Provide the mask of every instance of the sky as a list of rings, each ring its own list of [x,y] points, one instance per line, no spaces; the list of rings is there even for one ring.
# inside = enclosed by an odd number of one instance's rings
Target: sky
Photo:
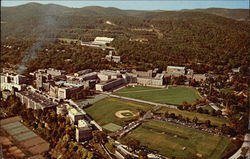
[[[14,6],[24,4],[31,2],[35,2],[39,3],[46,4],[52,3],[66,6],[75,8],[79,8],[87,6],[95,6],[114,7],[122,9],[148,10],[179,10],[184,9],[205,8],[242,8],[249,9],[249,1],[247,0],[194,0],[147,0],[149,1],[139,0],[135,1],[131,0],[126,1],[120,0],[113,1],[111,0],[94,0],[90,1],[84,0],[80,0],[76,1],[72,0],[63,1],[59,0],[51,1],[44,0],[36,1],[29,1],[23,0],[19,1],[11,0],[1,0],[1,6]]]

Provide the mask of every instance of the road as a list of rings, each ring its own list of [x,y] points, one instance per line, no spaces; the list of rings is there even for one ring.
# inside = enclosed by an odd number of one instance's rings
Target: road
[[[230,159],[236,159],[241,156],[242,149],[243,147],[247,147],[250,148],[250,133],[246,133],[248,134],[245,134],[244,141],[241,147],[234,155],[229,158]],[[246,159],[250,159],[250,150],[248,150],[248,152],[246,156]]]

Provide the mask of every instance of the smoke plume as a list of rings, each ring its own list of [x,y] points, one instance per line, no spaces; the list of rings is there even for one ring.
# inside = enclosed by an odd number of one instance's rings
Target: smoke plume
[[[39,18],[39,21],[35,28],[31,31],[36,34],[39,33],[38,37],[36,41],[27,51],[23,53],[23,57],[20,65],[18,66],[17,73],[22,74],[25,70],[27,68],[27,64],[31,61],[37,58],[37,54],[38,52],[47,41],[55,40],[56,39],[51,39],[51,34],[55,34],[57,25],[56,17],[57,13],[57,8],[53,7],[54,6],[50,6],[46,9],[44,9],[45,14],[44,12]]]

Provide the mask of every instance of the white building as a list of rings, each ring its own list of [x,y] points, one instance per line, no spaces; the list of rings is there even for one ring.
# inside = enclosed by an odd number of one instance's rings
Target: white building
[[[26,77],[22,75],[15,74],[11,74],[7,73],[8,74],[0,74],[0,80],[1,90],[7,90],[12,91],[14,87],[15,88],[19,91],[23,89],[24,87],[24,85],[26,81]]]
[[[68,115],[72,123],[77,124],[78,122],[78,120],[84,119],[84,117],[86,113],[82,111],[77,109],[78,108],[75,108],[72,106],[68,104],[67,103],[66,107],[68,111]]]
[[[53,68],[49,68],[48,70],[47,68],[47,74],[50,74],[52,77],[57,76],[65,75],[67,73],[63,70],[58,70]]]
[[[116,56],[112,55],[112,51],[110,51],[109,55],[106,55],[105,58],[107,60],[110,62],[112,61],[118,63],[122,62],[121,61],[121,57],[120,56]]]
[[[101,82],[102,81],[107,81],[111,79],[115,79],[120,78],[122,77],[122,73],[121,75],[120,71],[106,70],[101,70],[97,75]]]
[[[110,43],[114,40],[113,38],[103,37],[96,37],[94,41],[93,40],[92,44],[97,45],[104,45],[104,46]]]
[[[78,120],[78,124],[76,128],[76,141],[79,142],[84,142],[82,141],[90,140],[92,137],[92,128],[91,126],[87,121],[83,120]]]
[[[168,66],[167,69],[167,74],[168,74],[172,75],[170,74],[177,75],[185,75],[185,70],[186,68],[185,67],[175,66]]]

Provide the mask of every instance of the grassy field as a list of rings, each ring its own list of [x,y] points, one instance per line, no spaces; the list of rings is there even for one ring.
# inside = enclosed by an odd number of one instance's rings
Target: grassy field
[[[175,113],[175,115],[182,115],[183,117],[187,117],[191,120],[195,117],[196,117],[201,121],[203,122],[207,120],[210,120],[212,125],[222,126],[220,125],[225,124],[229,124],[229,121],[224,118],[215,117],[210,115],[198,113],[186,111],[177,109],[174,109],[163,107],[156,112],[158,113],[164,113],[166,112],[171,113]]]
[[[131,133],[124,138],[136,139],[140,141],[142,145],[144,145],[152,149],[157,150],[163,155],[170,157],[174,156],[178,159],[196,158],[196,153],[202,154],[202,158],[211,159],[219,159],[227,152],[238,147],[232,143],[230,138],[213,135],[198,131],[188,128],[184,127],[161,122],[152,120],[151,121],[144,123],[139,127]]]
[[[113,123],[122,126],[125,124],[124,121],[132,119],[133,117],[131,118],[127,117],[129,118],[122,119],[115,116],[115,114],[117,111],[124,110],[129,110],[133,112],[138,112],[138,109],[144,110],[148,110],[153,107],[152,106],[138,103],[134,102],[127,101],[114,98],[106,98],[85,109],[85,111],[91,115],[95,120],[98,123],[102,126],[109,123]]]
[[[181,104],[185,101],[189,103],[192,103],[196,101],[196,99],[199,99],[200,97],[195,89],[190,87],[176,86],[177,87],[171,86],[167,89],[168,88],[158,88],[139,86],[135,86],[137,87],[126,87],[121,89],[114,93],[114,94],[126,97],[134,98],[148,101],[160,103],[166,104],[164,103],[173,104]]]
[[[103,128],[112,132],[114,132],[122,128],[122,127],[113,123],[111,123],[104,125]]]

